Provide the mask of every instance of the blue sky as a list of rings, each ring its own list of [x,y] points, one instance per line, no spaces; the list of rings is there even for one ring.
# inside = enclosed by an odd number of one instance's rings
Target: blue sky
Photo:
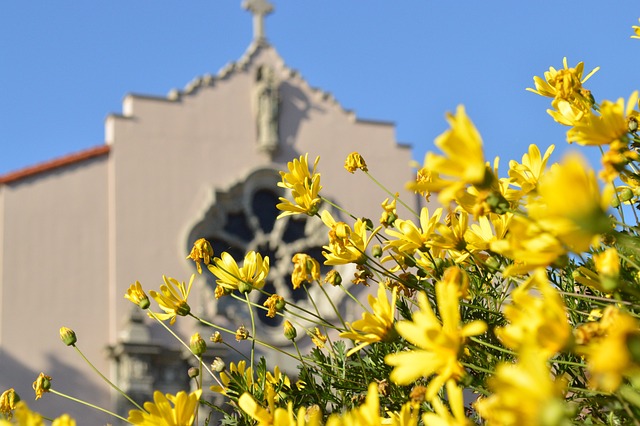
[[[640,41],[629,38],[640,14],[638,0],[594,1],[445,1],[417,0],[398,2],[340,0],[273,1],[277,10],[266,19],[266,35],[290,67],[299,70],[311,85],[330,91],[346,109],[354,109],[359,118],[395,121],[398,141],[413,144],[415,158],[421,160],[437,135],[447,128],[444,113],[463,103],[484,139],[488,159],[500,154],[504,168],[509,158],[520,158],[531,142],[543,147],[556,143],[555,161],[566,148],[565,129],[547,117],[548,100],[525,91],[549,66],[561,67],[563,55],[568,57],[570,66],[584,60],[586,72],[599,65],[601,69],[587,84],[598,100],[626,97],[640,86]],[[240,58],[252,39],[251,15],[240,7],[240,0],[177,1],[112,0],[108,2],[37,1],[1,2],[0,12],[0,174],[104,143],[104,117],[121,111],[121,101],[127,92],[165,96],[171,88],[182,88],[195,76],[216,72],[227,63]]]

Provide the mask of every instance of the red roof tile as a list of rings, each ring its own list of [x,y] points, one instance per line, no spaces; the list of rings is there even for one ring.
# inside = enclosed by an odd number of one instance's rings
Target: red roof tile
[[[47,161],[12,172],[0,176],[0,184],[4,184],[14,182],[23,178],[32,176],[55,169],[80,162],[109,153],[110,149],[110,145],[102,145],[51,160]]]

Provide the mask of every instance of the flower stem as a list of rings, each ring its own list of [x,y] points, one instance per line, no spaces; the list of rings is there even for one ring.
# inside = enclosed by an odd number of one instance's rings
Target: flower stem
[[[103,408],[87,402],[65,394],[50,388],[49,391],[50,392],[57,395],[78,403],[92,408],[110,415],[119,419],[129,424],[132,424],[128,420],[110,411]]]

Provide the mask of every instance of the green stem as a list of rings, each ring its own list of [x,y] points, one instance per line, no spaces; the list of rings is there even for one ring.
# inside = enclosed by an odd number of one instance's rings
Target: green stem
[[[366,175],[378,186],[389,195],[395,199],[396,199],[410,212],[415,215],[419,217],[418,213],[414,210],[398,197],[393,193],[391,193],[388,189],[372,176],[369,172],[365,172]]]
[[[49,391],[50,392],[57,395],[78,403],[92,408],[110,415],[119,419],[129,424],[132,424],[128,420],[110,411],[103,408],[87,402],[73,397],[60,392],[50,388]]]
[[[249,291],[245,295],[246,301],[250,315],[252,331],[251,332],[251,354],[250,358],[251,368],[252,373],[254,370],[255,346],[256,340],[256,333],[255,320],[253,310],[251,306],[251,303],[249,299]]]
[[[88,359],[78,347],[75,344],[71,346],[75,347],[74,348],[91,368],[107,383],[114,389],[141,411],[146,411],[137,403],[121,389],[102,374]]]

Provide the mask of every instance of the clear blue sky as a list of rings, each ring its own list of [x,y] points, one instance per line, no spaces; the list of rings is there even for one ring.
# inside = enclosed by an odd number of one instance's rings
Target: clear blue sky
[[[640,41],[629,38],[640,14],[638,0],[592,1],[449,1],[411,0],[400,2],[337,0],[273,0],[277,11],[266,19],[266,35],[290,67],[299,70],[311,85],[330,91],[345,108],[355,110],[359,118],[395,121],[398,140],[414,145],[414,158],[421,160],[437,135],[447,128],[443,115],[462,103],[482,134],[488,156],[501,155],[504,166],[510,157],[520,157],[530,142],[545,147],[554,142],[563,151],[565,130],[545,114],[549,101],[523,90],[532,86],[532,75],[541,75],[550,66],[561,67],[563,55],[568,57],[571,66],[583,60],[587,71],[599,65],[601,69],[588,83],[598,100],[625,97],[640,87]],[[103,143],[105,116],[121,111],[121,101],[127,92],[165,96],[171,88],[183,88],[193,77],[216,72],[227,63],[240,58],[252,39],[251,15],[240,7],[240,0],[176,1],[111,0],[107,2],[7,1],[0,3],[0,174]]]

